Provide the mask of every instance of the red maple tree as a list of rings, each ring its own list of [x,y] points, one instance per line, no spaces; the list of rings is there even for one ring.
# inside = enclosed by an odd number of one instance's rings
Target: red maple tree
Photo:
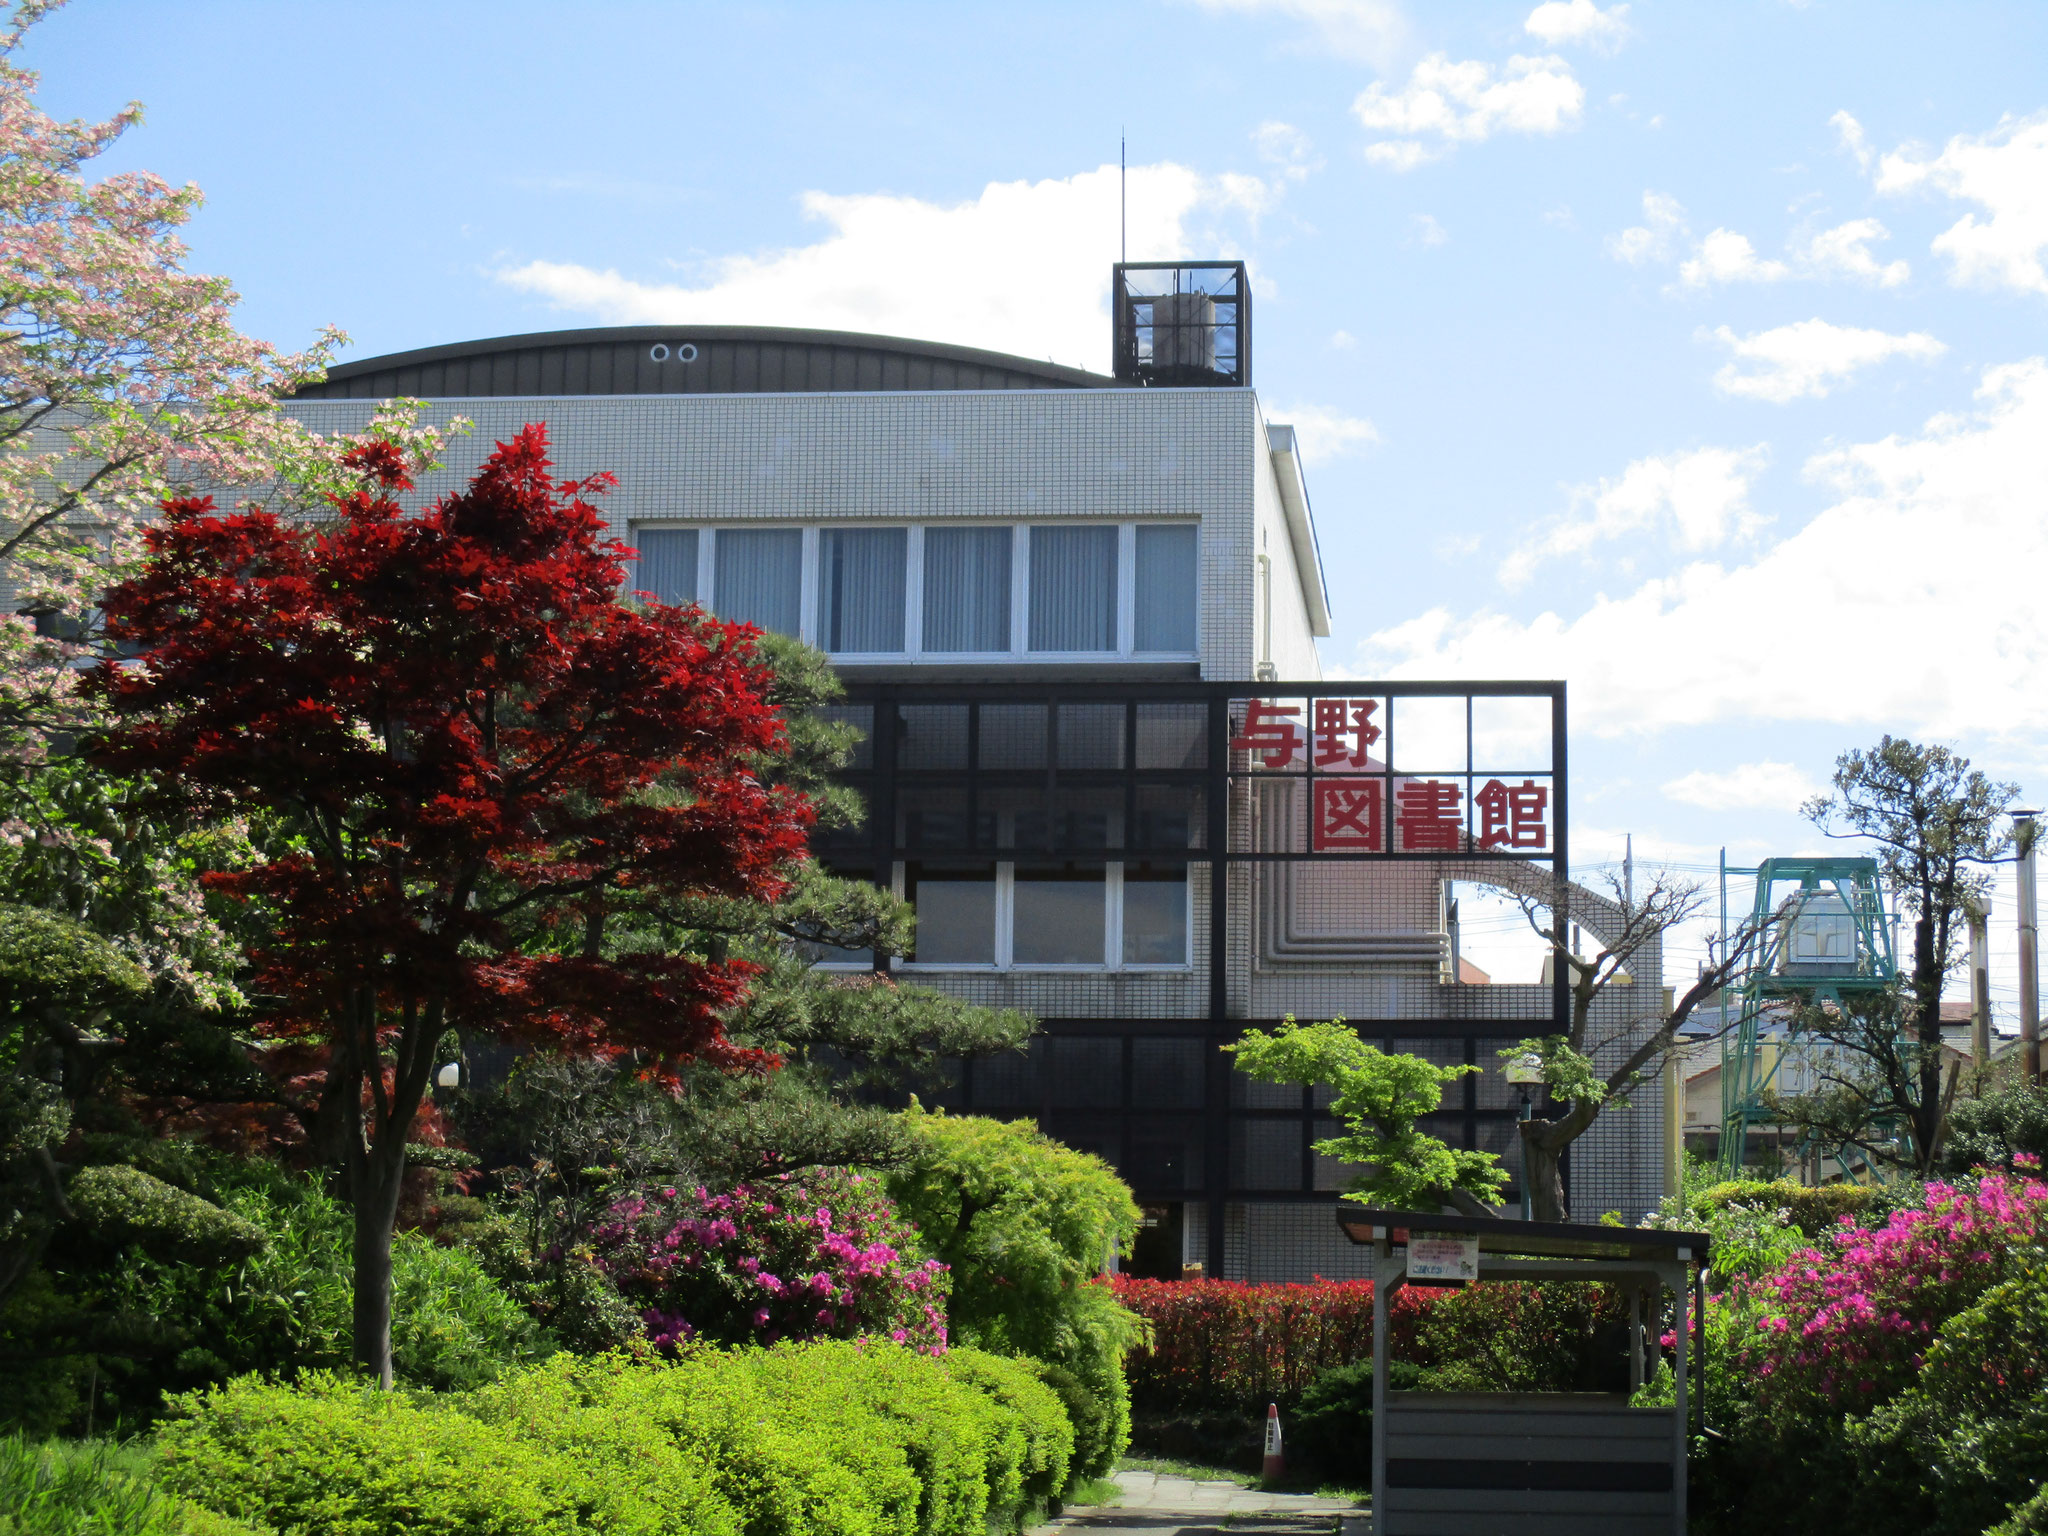
[[[266,1009],[260,1028],[282,1057],[325,1060],[309,1134],[342,1165],[355,1214],[354,1356],[390,1383],[391,1243],[407,1154],[444,1034],[452,1029],[589,1056],[632,1054],[654,1072],[691,1058],[762,1070],[775,1063],[726,1041],[720,1016],[744,997],[752,966],[622,943],[604,929],[607,913],[656,912],[706,894],[774,899],[804,847],[809,801],[758,776],[787,746],[749,630],[655,603],[638,611],[619,602],[628,557],[587,499],[612,480],[554,481],[543,427],[530,424],[489,458],[466,490],[416,514],[396,499],[411,487],[396,453],[374,442],[352,458],[364,484],[317,527],[254,510],[222,514],[206,499],[171,501],[149,536],[146,568],[107,596],[108,636],[140,653],[139,663],[103,665],[89,684],[117,719],[94,749],[106,766],[155,778],[169,809],[198,814],[268,812],[292,832],[291,850],[255,868],[216,877],[219,888],[265,907],[272,938],[253,958]]]

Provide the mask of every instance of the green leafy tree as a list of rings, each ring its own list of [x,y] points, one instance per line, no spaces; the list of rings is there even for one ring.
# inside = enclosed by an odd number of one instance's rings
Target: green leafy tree
[[[1961,1100],[1952,1107],[1942,1158],[1944,1169],[1951,1174],[1964,1174],[1983,1166],[2012,1172],[2023,1158],[2048,1159],[2048,1087],[2015,1082],[2003,1085],[1979,1097]]]
[[[1340,1019],[1301,1026],[1290,1017],[1272,1031],[1250,1030],[1231,1047],[1238,1070],[1257,1081],[1331,1088],[1330,1114],[1344,1122],[1345,1133],[1316,1143],[1315,1150],[1361,1168],[1344,1198],[1400,1209],[1429,1209],[1447,1203],[1468,1214],[1493,1215],[1484,1202],[1497,1200],[1507,1177],[1494,1154],[1456,1149],[1418,1129],[1418,1120],[1441,1107],[1444,1087],[1479,1069],[1470,1065],[1439,1067],[1417,1056],[1385,1053],[1362,1039]]]
[[[2006,855],[2012,839],[1999,825],[2018,795],[2017,785],[1993,781],[1949,748],[1884,736],[1873,749],[1848,751],[1838,757],[1830,792],[1810,799],[1801,811],[1828,836],[1872,844],[1882,876],[1913,919],[1912,962],[1901,989],[1855,1009],[1807,1011],[1801,1026],[1833,1044],[1840,1060],[1828,1070],[1828,1085],[1814,1105],[1788,1107],[1797,1124],[1802,1112],[1836,1143],[1887,1149],[1895,1144],[1887,1123],[1900,1127],[1905,1151],[1886,1154],[1925,1176],[1937,1167],[1953,1088],[1944,1089],[1940,1013],[1944,983],[1966,954],[1967,913],[1989,890],[1989,866]]]
[[[928,1251],[951,1269],[948,1329],[953,1340],[997,1353],[1028,1355],[1068,1370],[1114,1414],[1114,1432],[1103,1442],[1112,1460],[1128,1441],[1129,1410],[1122,1355],[1143,1339],[1143,1322],[1119,1304],[1101,1276],[1111,1254],[1134,1238],[1142,1218],[1128,1188],[1105,1162],[1043,1136],[1031,1122],[950,1116],[913,1107],[902,1117],[914,1151],[887,1179],[890,1197],[922,1234]]]

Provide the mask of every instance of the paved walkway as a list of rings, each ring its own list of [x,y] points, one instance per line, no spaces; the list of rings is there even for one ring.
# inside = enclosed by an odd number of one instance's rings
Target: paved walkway
[[[1060,1519],[1042,1529],[1047,1536],[1070,1532],[1075,1536],[1295,1536],[1360,1536],[1370,1528],[1367,1513],[1351,1500],[1299,1494],[1271,1493],[1230,1480],[1201,1481],[1143,1471],[1126,1471],[1114,1475],[1123,1495],[1116,1506],[1069,1507]]]

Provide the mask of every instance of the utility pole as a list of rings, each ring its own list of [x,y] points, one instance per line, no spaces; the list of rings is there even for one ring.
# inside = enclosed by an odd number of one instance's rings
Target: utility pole
[[[1967,910],[1971,944],[1972,1036],[1973,1069],[1980,1081],[1990,1062],[1991,1048],[1991,1017],[1988,970],[1988,922],[1992,904],[1987,900],[1971,903]]]
[[[2015,810],[2013,832],[2017,861],[2022,1073],[2024,1083],[2037,1086],[2041,1079],[2039,1020],[2038,946],[2034,846],[2039,831],[2033,810]]]

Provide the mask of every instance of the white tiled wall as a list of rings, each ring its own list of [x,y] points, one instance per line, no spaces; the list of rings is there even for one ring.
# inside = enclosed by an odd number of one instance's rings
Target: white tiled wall
[[[564,478],[609,470],[620,484],[600,505],[620,532],[638,520],[843,520],[978,516],[1012,521],[1091,518],[1195,517],[1201,522],[1203,676],[1248,679],[1253,668],[1255,522],[1270,514],[1277,554],[1286,552],[1277,491],[1256,398],[1248,389],[1159,389],[710,396],[502,397],[434,401],[426,419],[468,415],[477,430],[449,444],[445,469],[422,482],[421,493],[438,496],[461,486],[491,447],[529,421],[545,421]],[[321,431],[357,430],[371,413],[371,402],[313,401],[290,405],[292,413]],[[1288,556],[1286,580],[1275,569],[1276,634],[1306,635],[1306,615]],[[1290,648],[1291,676],[1317,677],[1311,646]]]

